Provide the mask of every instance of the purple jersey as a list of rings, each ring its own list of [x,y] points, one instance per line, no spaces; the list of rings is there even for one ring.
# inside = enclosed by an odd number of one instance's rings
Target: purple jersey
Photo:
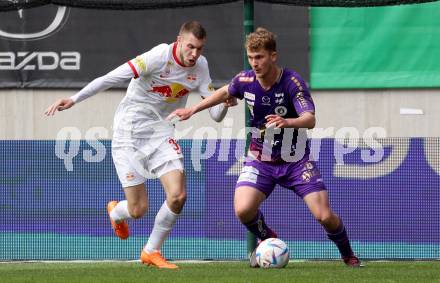
[[[229,85],[228,91],[230,95],[240,99],[244,98],[250,111],[250,124],[252,135],[250,146],[251,151],[258,154],[257,158],[266,161],[279,161],[283,160],[288,161],[284,157],[287,149],[289,155],[293,155],[297,147],[298,135],[298,130],[290,129],[277,129],[271,139],[265,138],[267,130],[265,126],[266,122],[265,117],[270,114],[275,114],[285,118],[296,118],[305,112],[314,112],[314,104],[307,86],[301,77],[294,71],[284,68],[278,81],[268,90],[263,89],[257,79],[253,70],[243,71],[234,78]],[[304,142],[305,154],[309,154],[309,147],[308,143]],[[282,146],[283,142],[287,144],[287,148]],[[267,153],[265,149],[269,149],[270,157]]]

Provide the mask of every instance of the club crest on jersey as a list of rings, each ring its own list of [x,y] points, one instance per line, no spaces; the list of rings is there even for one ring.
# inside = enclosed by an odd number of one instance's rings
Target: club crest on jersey
[[[262,105],[270,105],[271,101],[270,103],[270,97],[268,96],[263,96],[262,99]]]
[[[189,82],[192,82],[197,80],[197,75],[195,74],[188,74],[187,79]]]
[[[285,116],[287,113],[287,108],[284,106],[277,106],[274,111],[276,112],[274,113],[280,116]]]
[[[177,99],[184,96],[188,94],[190,92],[185,87],[177,83],[172,83],[171,85],[159,86],[154,86],[151,91],[157,93],[166,98],[165,101],[171,103],[177,101]]]

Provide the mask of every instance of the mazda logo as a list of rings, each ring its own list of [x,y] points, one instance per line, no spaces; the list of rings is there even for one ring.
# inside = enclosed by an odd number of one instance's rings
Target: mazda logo
[[[52,7],[48,6],[46,7],[42,7],[11,12],[6,13],[2,15],[2,21],[0,24],[0,37],[9,40],[19,40],[23,41],[28,40],[36,40],[48,37],[60,30],[67,20],[69,13],[69,8],[64,6]],[[55,8],[57,12],[53,12]]]

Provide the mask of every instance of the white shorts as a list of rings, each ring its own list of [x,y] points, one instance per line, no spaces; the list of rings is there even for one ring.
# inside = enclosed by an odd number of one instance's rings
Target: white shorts
[[[184,170],[183,163],[183,157],[180,146],[177,143],[173,138],[164,139],[158,146],[156,140],[154,144],[148,139],[137,139],[129,146],[112,146],[112,155],[114,164],[120,181],[123,187],[127,187],[142,184],[148,179],[160,178],[163,175],[174,170]]]

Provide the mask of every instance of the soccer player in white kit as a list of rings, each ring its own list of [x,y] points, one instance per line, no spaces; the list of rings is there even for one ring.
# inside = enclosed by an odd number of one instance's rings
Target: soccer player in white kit
[[[123,240],[129,237],[129,229],[125,219],[140,218],[147,212],[148,198],[145,187],[145,179],[159,177],[167,197],[156,216],[154,226],[147,243],[141,253],[141,262],[158,268],[177,269],[176,265],[168,262],[161,254],[160,249],[175,223],[184,205],[186,198],[185,180],[181,150],[174,138],[174,126],[164,118],[174,111],[185,106],[189,92],[198,91],[202,97],[208,97],[213,91],[207,60],[201,55],[206,39],[206,32],[199,22],[191,21],[183,24],[175,42],[171,44],[160,44],[143,54],[131,60],[105,75],[94,80],[72,97],[58,100],[47,109],[45,114],[51,116],[57,111],[65,110],[77,103],[106,89],[131,79],[125,96],[119,105],[114,118],[114,130],[112,142],[112,155],[119,179],[124,189],[126,200],[109,202],[107,208],[112,226],[117,236]],[[210,109],[211,117],[218,122],[226,115],[227,107],[235,103],[228,102]]]

